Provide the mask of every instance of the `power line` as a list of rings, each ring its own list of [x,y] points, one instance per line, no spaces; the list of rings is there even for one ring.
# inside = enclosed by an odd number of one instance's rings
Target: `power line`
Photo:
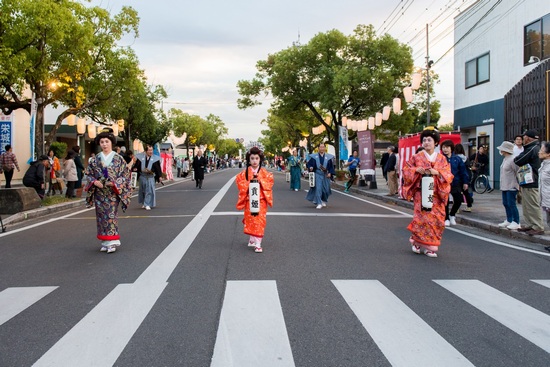
[[[476,29],[479,24],[484,19],[502,2],[502,0],[498,0],[477,22],[458,40],[433,64],[436,64],[443,58],[453,49],[472,32]]]
[[[384,21],[377,30],[376,33],[378,34],[380,30],[392,15],[399,7],[400,3],[404,2],[402,1],[404,0],[400,0],[390,14]]]

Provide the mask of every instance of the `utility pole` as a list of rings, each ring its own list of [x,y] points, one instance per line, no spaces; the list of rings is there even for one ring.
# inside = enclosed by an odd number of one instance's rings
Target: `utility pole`
[[[430,126],[430,69],[433,62],[434,61],[430,61],[429,56],[429,34],[428,29],[429,25],[427,23],[426,26],[426,58],[427,90],[427,122],[426,126]]]

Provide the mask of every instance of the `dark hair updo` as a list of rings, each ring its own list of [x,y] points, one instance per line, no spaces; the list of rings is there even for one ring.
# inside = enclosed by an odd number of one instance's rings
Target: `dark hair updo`
[[[440,137],[439,133],[435,128],[430,126],[423,130],[421,134],[420,135],[420,144],[422,144],[424,138],[427,137],[432,137],[434,141],[436,146],[438,145],[440,141]]]
[[[113,130],[109,128],[106,128],[99,133],[94,140],[95,144],[99,145],[100,140],[106,138],[107,138],[112,141],[113,150],[117,142],[115,135],[113,134]]]
[[[264,162],[264,154],[258,147],[254,146],[246,153],[246,160],[247,166],[250,166],[250,156],[253,155],[259,155],[260,159],[260,165],[261,167],[263,160]]]

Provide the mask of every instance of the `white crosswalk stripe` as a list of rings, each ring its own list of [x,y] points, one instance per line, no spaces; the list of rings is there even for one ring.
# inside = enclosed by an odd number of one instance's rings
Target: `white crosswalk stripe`
[[[8,288],[1,292],[0,293],[0,326],[18,314],[44,297],[59,287],[54,286],[48,287],[44,287],[16,287]]]
[[[141,323],[149,312],[167,284],[120,284],[34,364],[34,366],[68,367],[79,366],[112,366]]]
[[[433,329],[380,282],[376,280],[332,280],[333,283],[391,364],[398,367],[430,366],[474,366]],[[424,348],[420,340],[429,340],[430,348]]]
[[[211,363],[211,367],[242,366],[274,366],[295,367],[294,355],[288,334],[276,280],[227,281]],[[424,320],[378,280],[332,280],[333,284],[350,308],[340,311],[355,315],[385,357],[392,366],[474,366],[471,362]],[[110,366],[114,364],[156,302],[162,295],[167,283],[141,281],[133,284],[120,284],[41,357],[33,366]],[[472,306],[503,325],[544,351],[550,354],[550,316],[478,280],[439,280],[432,280],[440,286],[466,302],[466,307]],[[23,287],[6,289],[0,293],[0,326],[42,299],[59,287]],[[550,279],[530,280],[550,289]],[[430,349],[425,349],[421,343],[410,342],[416,340],[430,340]]]
[[[550,288],[550,279],[548,280],[531,280],[534,282],[544,286],[548,288]]]
[[[248,367],[295,366],[289,341],[275,281],[228,281],[221,313],[215,347],[211,367],[226,367],[231,366]]]
[[[497,321],[541,348],[550,354],[550,316],[503,293],[477,280],[433,280],[438,284],[464,300]]]

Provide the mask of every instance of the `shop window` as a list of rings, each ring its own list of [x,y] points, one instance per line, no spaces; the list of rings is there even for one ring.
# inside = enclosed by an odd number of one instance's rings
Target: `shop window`
[[[465,74],[465,87],[468,88],[490,81],[490,57],[489,53],[487,53],[467,62],[466,61]]]
[[[547,15],[529,24],[524,27],[524,66],[549,58],[550,58],[550,14]]]

